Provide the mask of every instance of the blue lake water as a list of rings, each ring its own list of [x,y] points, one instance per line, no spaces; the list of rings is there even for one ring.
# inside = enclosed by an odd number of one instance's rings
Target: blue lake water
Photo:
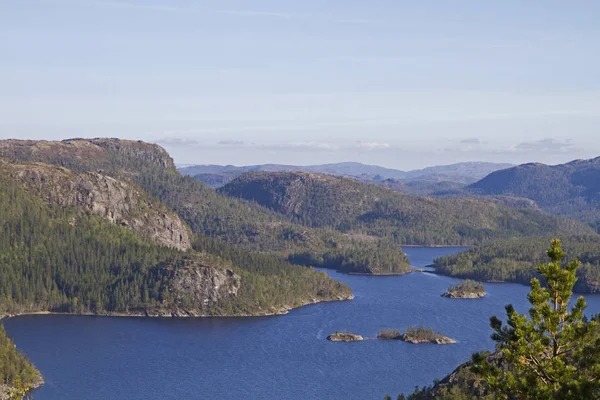
[[[504,316],[504,304],[513,303],[520,312],[527,312],[527,287],[513,284],[486,284],[488,296],[478,300],[445,299],[439,296],[457,280],[428,273],[418,273],[393,277],[352,276],[328,271],[331,276],[348,284],[357,297],[352,301],[324,303],[303,307],[283,316],[248,318],[168,319],[71,316],[24,316],[4,321],[7,332],[44,375],[47,384],[33,394],[34,400],[181,399],[362,399],[382,399],[385,394],[409,393],[417,385],[425,385],[442,378],[476,351],[493,348],[488,323],[490,315]],[[374,337],[381,328],[405,329],[409,324],[429,326],[457,340],[455,345],[414,345],[397,341],[368,341],[356,343],[333,343],[326,340],[327,335],[340,329]],[[458,248],[405,248],[413,267],[424,267],[440,255],[457,252]],[[600,296],[587,296],[590,313],[600,312]]]

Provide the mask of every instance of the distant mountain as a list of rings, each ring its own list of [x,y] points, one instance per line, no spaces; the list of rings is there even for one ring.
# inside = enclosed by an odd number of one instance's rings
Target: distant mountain
[[[513,167],[513,164],[503,163],[477,162],[464,162],[449,165],[435,166],[418,170],[408,171],[403,179],[411,179],[430,180],[439,182],[444,181],[463,183],[472,183],[482,178],[495,171]]]
[[[220,187],[245,172],[290,172],[299,171],[350,177],[365,181],[382,181],[388,179],[395,179],[404,182],[417,179],[424,182],[453,182],[463,184],[473,183],[494,171],[512,166],[512,164],[501,164],[482,162],[470,162],[441,166],[436,166],[418,170],[404,171],[354,162],[339,163],[318,165],[301,166],[270,164],[235,167],[231,165],[224,166],[218,165],[200,165],[177,168],[182,174],[192,176],[212,187]]]
[[[499,171],[494,172],[468,187],[470,193],[485,195],[504,195],[521,197],[533,200],[543,209],[552,214],[570,217],[585,222],[600,230],[600,158],[573,161],[569,163],[553,166],[537,163],[526,164]]]
[[[593,232],[590,228],[576,222],[554,217],[535,210],[510,208],[496,201],[479,198],[433,198],[405,195],[381,186],[362,183],[354,179],[302,172],[248,172],[218,190],[221,194],[253,201],[288,217],[291,221],[315,228],[332,228],[353,235],[364,235],[386,238],[400,244],[415,244],[424,245],[433,244],[460,245],[487,242],[496,238],[515,236],[562,233]]]

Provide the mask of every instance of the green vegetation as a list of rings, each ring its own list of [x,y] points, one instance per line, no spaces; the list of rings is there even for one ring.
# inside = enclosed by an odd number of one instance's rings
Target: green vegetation
[[[351,298],[352,293],[348,286],[332,279],[326,273],[316,271],[312,269],[291,265],[278,257],[249,251],[243,248],[229,245],[219,240],[208,238],[199,238],[192,244],[195,250],[215,255],[233,265],[235,271],[242,276],[242,285],[237,296],[221,306],[229,313],[254,313],[278,307],[288,309],[316,301],[339,300]]]
[[[334,229],[350,234],[384,238],[396,244],[435,245],[465,245],[489,242],[495,239],[516,236],[525,236],[555,233],[593,232],[590,228],[579,223],[547,215],[538,211],[510,208],[496,202],[478,198],[429,198],[405,195],[380,186],[362,183],[353,179],[297,172],[277,173],[251,172],[241,176],[220,189],[221,193],[255,202],[285,216],[291,221],[308,227]]]
[[[179,215],[195,234],[219,239],[230,244],[241,246],[251,251],[272,252],[284,255],[307,252],[318,256],[332,251],[338,257],[346,252],[335,252],[337,248],[346,248],[353,245],[353,241],[341,233],[328,229],[313,229],[293,223],[283,216],[257,204],[221,195],[191,177],[180,175],[175,168],[172,160],[162,147],[141,142],[112,139],[73,139],[59,142],[15,141],[3,141],[0,147],[0,157],[14,160],[55,164],[80,172],[95,171],[120,179],[132,181],[153,197],[160,200]],[[348,253],[352,260],[345,262],[360,273],[379,268],[379,260],[369,256],[365,265],[358,265],[356,261],[362,257],[363,249]],[[400,258],[404,256],[400,250],[393,257]],[[388,254],[376,258],[391,258]],[[390,248],[386,252],[397,251]]]
[[[531,291],[528,297],[530,304],[529,317],[517,313],[512,305],[506,306],[507,322],[506,326],[496,317],[491,317],[491,326],[495,332],[492,337],[497,343],[497,348],[504,360],[508,364],[507,368],[501,368],[489,362],[485,356],[478,354],[473,355],[473,371],[481,376],[498,397],[509,399],[513,398],[532,399],[591,399],[600,397],[600,348],[599,325],[595,320],[587,321],[584,315],[587,301],[581,296],[569,310],[569,302],[573,293],[573,287],[577,279],[576,271],[580,264],[579,260],[574,260],[563,266],[564,253],[559,240],[553,240],[550,248],[547,253],[551,262],[537,265],[537,272],[546,279],[547,287],[542,287],[540,281],[534,277],[531,282]]]
[[[402,336],[397,329],[382,329],[384,330],[380,330],[377,334],[377,339],[390,340],[397,340],[402,338]]]
[[[380,274],[401,274],[410,272],[410,262],[399,246],[391,244],[385,244],[382,242],[355,241],[350,246],[338,247],[321,252],[317,251],[308,251],[292,254],[288,257],[289,261],[295,264],[317,267],[335,269],[342,272],[353,273]]]
[[[444,297],[457,298],[479,298],[485,296],[485,291],[482,283],[471,280],[464,280],[459,283],[455,285],[450,285],[446,293],[443,294]]]
[[[402,336],[402,340],[413,342],[433,342],[437,339],[441,339],[445,337],[439,332],[436,333],[432,328],[428,328],[423,326],[415,327],[409,326],[403,334]]]
[[[168,310],[182,306],[188,306],[203,314],[235,314],[277,312],[312,301],[347,298],[351,293],[346,286],[332,280],[326,274],[299,267],[294,267],[275,257],[255,254],[215,241],[205,246],[200,238],[195,246],[204,253],[184,253],[144,242],[130,230],[113,224],[105,219],[67,208],[50,207],[16,183],[5,177],[0,177],[0,274],[0,314],[45,311],[85,313],[143,313],[155,310]],[[191,294],[178,299],[169,291],[176,269],[190,263],[199,266],[208,266],[217,270],[231,269],[241,276],[241,287],[238,296],[228,297],[217,303],[206,305],[198,299],[191,305]]]
[[[527,198],[535,201],[542,209],[553,214],[575,218],[588,224],[599,231],[600,227],[600,157],[589,160],[579,160],[556,166],[550,166],[542,164],[527,164],[495,172],[469,187],[472,193],[491,195],[507,195]]]
[[[442,257],[433,261],[437,273],[457,277],[474,279],[479,281],[500,282],[513,282],[527,284],[534,277],[541,278],[533,265],[544,260],[545,256],[544,248],[550,239],[549,237],[529,237],[497,241],[489,244],[478,246],[457,254]],[[600,237],[595,235],[566,236],[563,245],[569,257],[581,260],[583,266],[578,269],[578,281],[575,285],[575,291],[582,293],[594,293],[600,291]]]
[[[0,398],[7,396],[10,398],[22,398],[33,388],[38,386],[43,382],[40,374],[24,355],[19,352],[12,341],[6,334],[3,325],[0,325]]]
[[[483,292],[484,288],[482,283],[471,280],[464,280],[459,283],[455,285],[450,285],[447,292],[478,293]]]

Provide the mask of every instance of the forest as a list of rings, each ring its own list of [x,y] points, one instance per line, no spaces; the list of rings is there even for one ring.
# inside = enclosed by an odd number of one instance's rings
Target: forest
[[[551,236],[516,238],[496,241],[492,243],[474,247],[458,254],[445,256],[434,260],[435,271],[440,274],[489,282],[512,282],[528,284],[532,277],[539,277],[534,266],[545,259],[545,248]],[[578,280],[575,286],[575,291],[582,293],[595,293],[600,291],[600,238],[596,235],[572,235],[561,236],[562,242],[569,259],[578,258],[583,264],[578,270]]]
[[[144,312],[154,309],[166,309],[177,306],[169,292],[169,284],[173,275],[171,269],[189,260],[215,268],[231,268],[241,276],[241,294],[206,310],[201,302],[195,305],[206,313],[223,314],[260,313],[275,308],[292,306],[311,300],[348,297],[351,293],[346,286],[332,280],[324,274],[306,268],[293,266],[277,257],[250,253],[223,243],[206,246],[196,245],[203,253],[184,253],[168,248],[146,243],[126,228],[111,223],[105,219],[67,208],[51,207],[6,177],[0,177],[0,251],[0,313],[8,314],[42,310],[47,311],[85,313],[123,313]]]
[[[31,389],[38,386],[43,382],[40,374],[27,358],[17,350],[14,344],[6,334],[4,326],[0,324],[0,398],[7,396],[10,398],[21,398]]]
[[[580,223],[548,215],[537,210],[512,208],[491,200],[473,197],[431,198],[401,194],[393,190],[347,178],[299,172],[251,172],[245,174],[219,189],[219,193],[238,199],[243,199],[254,202],[285,216],[292,222],[312,228],[326,228],[353,235],[361,235],[383,238],[400,245],[470,245],[490,242],[496,239],[517,236],[541,235],[556,232],[571,234],[581,232],[594,233],[591,228]]]

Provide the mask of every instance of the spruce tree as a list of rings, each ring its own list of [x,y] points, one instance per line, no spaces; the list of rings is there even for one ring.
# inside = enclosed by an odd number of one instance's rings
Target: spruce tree
[[[543,287],[537,278],[531,279],[531,291],[527,297],[531,305],[528,316],[517,313],[512,305],[506,306],[508,324],[504,325],[497,317],[491,317],[491,325],[494,330],[492,337],[497,343],[497,348],[503,358],[500,365],[490,363],[483,354],[473,354],[473,371],[481,376],[498,398],[515,399],[591,399],[600,397],[600,338],[598,321],[587,321],[584,315],[586,304],[584,297],[579,297],[573,306],[569,310],[569,302],[572,296],[573,287],[577,279],[576,271],[580,264],[578,260],[572,261],[563,266],[564,253],[559,240],[554,239],[547,253],[550,259],[549,263],[537,265],[537,270],[547,283]]]

